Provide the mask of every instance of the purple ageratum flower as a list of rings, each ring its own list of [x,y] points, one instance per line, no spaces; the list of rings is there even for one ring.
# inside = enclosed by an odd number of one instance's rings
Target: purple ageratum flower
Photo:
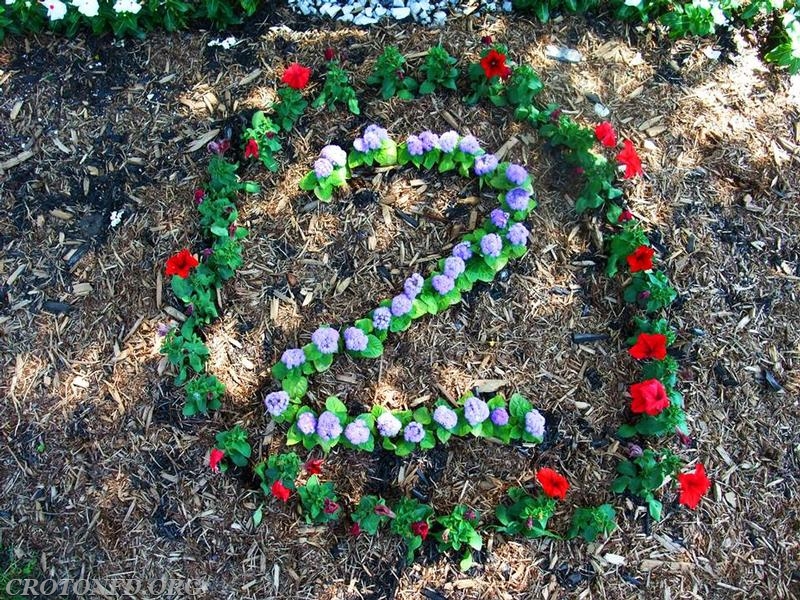
[[[286,392],[281,390],[281,391],[272,392],[265,397],[264,402],[266,409],[271,415],[276,417],[281,415],[288,407],[290,400],[289,396]]]
[[[317,421],[316,432],[319,437],[325,441],[329,441],[339,437],[342,433],[342,426],[339,418],[333,413],[329,411],[324,411],[319,417]]]
[[[419,137],[415,135],[410,135],[407,139],[406,144],[408,152],[412,156],[421,156],[425,151],[423,144]]]
[[[327,159],[335,166],[340,167],[345,165],[347,161],[347,154],[339,145],[327,145],[320,151],[320,157]]]
[[[404,293],[408,298],[412,300],[418,296],[422,289],[424,284],[424,279],[419,273],[414,273],[405,280],[403,290],[404,288]]]
[[[172,328],[169,324],[161,323],[159,323],[156,330],[159,337],[165,337],[169,332]]]
[[[528,176],[527,172],[522,166],[515,164],[510,164],[507,168],[505,174],[507,180],[511,183],[518,186],[523,184],[527,180]]]
[[[538,410],[534,409],[526,413],[525,418],[525,429],[527,433],[536,438],[542,438],[545,430],[545,419]]]
[[[298,416],[296,424],[298,430],[304,435],[310,435],[315,432],[317,424],[317,420],[315,416],[312,412],[304,412]]]
[[[292,369],[305,363],[306,359],[304,351],[301,349],[288,349],[282,354],[281,361],[287,369]]]
[[[445,295],[453,289],[455,285],[453,279],[445,275],[437,275],[432,278],[432,286],[435,291],[441,295]]]
[[[501,255],[502,247],[502,239],[497,234],[491,233],[484,236],[481,240],[480,245],[482,253],[486,256],[495,258]]]
[[[439,138],[439,147],[441,151],[445,153],[449,153],[453,151],[456,147],[458,143],[459,137],[457,132],[451,130],[443,134]]]
[[[474,165],[474,171],[476,176],[481,177],[489,174],[493,172],[497,169],[499,162],[498,158],[493,154],[486,154],[476,157]]]
[[[493,424],[497,426],[504,426],[508,424],[509,419],[509,415],[505,407],[499,407],[491,411],[490,418]]]
[[[474,427],[488,419],[490,415],[490,412],[487,403],[475,397],[469,397],[464,404],[464,414],[465,418],[470,425]]]
[[[505,228],[508,222],[509,214],[501,209],[494,209],[490,214],[490,219],[493,225],[499,229]]]
[[[362,352],[367,348],[368,342],[367,335],[360,329],[356,327],[348,327],[344,333],[344,341],[346,349],[355,352]]]
[[[390,438],[396,436],[402,428],[402,422],[390,412],[384,412],[376,419],[376,426],[379,433],[384,437]]]
[[[465,270],[465,264],[462,258],[456,256],[452,256],[445,259],[443,273],[452,279],[458,278]]]
[[[410,312],[412,307],[412,300],[408,298],[405,294],[401,294],[394,297],[391,302],[391,314],[396,317],[400,317]]]
[[[363,138],[356,138],[353,142],[353,148],[359,152],[365,153],[369,151],[367,144]]]
[[[426,130],[419,134],[419,139],[425,152],[428,152],[434,149],[438,148],[439,142],[439,137],[438,135]]]
[[[522,188],[514,188],[506,193],[506,202],[511,209],[515,211],[526,210],[529,204],[531,193]]]
[[[350,443],[356,446],[366,443],[369,439],[371,433],[369,428],[362,419],[356,419],[347,425],[344,431],[344,435]]]
[[[389,327],[392,315],[390,309],[386,307],[379,307],[373,311],[373,315],[372,320],[373,326],[376,330],[383,331],[387,330]]]
[[[458,420],[458,416],[453,410],[446,406],[440,404],[434,411],[432,416],[434,421],[440,425],[443,429],[449,430],[453,429],[457,424]]]
[[[385,140],[389,138],[387,130],[383,128],[376,124],[372,124],[367,126],[365,130],[364,135],[374,135],[381,141]]]
[[[452,251],[452,255],[461,259],[465,261],[469,260],[473,254],[470,242],[460,242],[454,246]]]
[[[316,160],[314,164],[314,170],[315,174],[318,179],[322,179],[326,178],[332,174],[333,170],[333,163],[329,159],[321,157]]]
[[[407,442],[418,443],[424,439],[425,435],[425,431],[422,425],[416,421],[412,421],[406,425],[404,429],[404,438]]]
[[[338,350],[339,334],[335,329],[328,327],[319,327],[312,335],[312,342],[320,353],[325,354],[333,354]]]
[[[527,244],[529,232],[525,226],[520,223],[513,224],[505,236],[512,245],[518,246]]]
[[[481,152],[480,144],[475,136],[469,135],[461,139],[458,146],[460,150],[466,154],[475,155]]]

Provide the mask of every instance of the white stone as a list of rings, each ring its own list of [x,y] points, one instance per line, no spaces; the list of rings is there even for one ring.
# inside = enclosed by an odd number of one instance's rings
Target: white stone
[[[367,25],[376,24],[377,20],[362,13],[353,18],[353,23],[356,25]]]
[[[387,10],[385,7],[378,5],[380,6],[375,7],[374,12],[375,16],[379,18],[383,17],[387,14]]]
[[[407,18],[411,13],[411,9],[407,7],[398,7],[390,9],[394,19],[401,20]]]

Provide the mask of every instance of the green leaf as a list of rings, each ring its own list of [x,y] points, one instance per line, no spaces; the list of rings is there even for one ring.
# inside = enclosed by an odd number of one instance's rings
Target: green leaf
[[[282,382],[282,389],[287,392],[291,398],[302,398],[307,393],[308,387],[308,380],[301,375],[295,374],[290,374]]]
[[[320,354],[320,357],[314,361],[314,365],[318,373],[319,372],[324,372],[330,368],[333,362],[333,354]]]
[[[256,528],[261,524],[263,517],[263,513],[262,506],[264,505],[260,505],[255,511],[252,516],[253,524]]]
[[[325,406],[327,410],[334,413],[338,415],[344,414],[345,416],[347,413],[347,409],[343,402],[335,396],[331,396],[327,398]]]
[[[647,501],[648,506],[650,515],[654,521],[659,521],[661,517],[662,507],[662,503],[654,498],[655,497],[650,496]]]
[[[316,175],[314,171],[310,171],[299,183],[299,187],[304,190],[309,191],[314,190],[317,185],[318,181]]]
[[[272,370],[273,377],[279,381],[282,381],[288,375],[289,371],[285,365],[282,361],[279,361],[273,365]]]
[[[172,290],[176,297],[185,302],[187,302],[193,291],[193,287],[188,279],[182,278],[176,275],[173,275],[171,281]]]
[[[367,335],[368,341],[367,347],[361,354],[363,357],[372,359],[380,357],[383,353],[384,350],[382,342],[375,336],[371,334]]]

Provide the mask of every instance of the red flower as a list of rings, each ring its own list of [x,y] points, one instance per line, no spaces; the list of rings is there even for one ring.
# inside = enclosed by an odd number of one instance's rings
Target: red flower
[[[350,530],[350,534],[355,537],[357,537],[361,532],[361,528],[359,523],[355,522],[351,525]]]
[[[632,398],[631,409],[633,413],[644,413],[651,416],[655,416],[659,414],[671,404],[663,384],[657,379],[650,379],[642,382],[630,385],[629,390]]]
[[[376,505],[374,509],[375,514],[382,516],[386,516],[391,518],[395,518],[396,514],[386,505]]]
[[[271,488],[271,492],[273,496],[283,502],[287,502],[291,492],[286,486],[285,487],[279,479],[272,484]]]
[[[565,477],[558,473],[554,470],[549,468],[542,468],[537,471],[536,477],[542,486],[545,493],[548,497],[564,500],[569,486],[568,482]]]
[[[191,269],[199,265],[199,261],[190,253],[188,249],[183,249],[178,253],[170,257],[166,263],[166,276],[176,275],[182,278],[187,278]]]
[[[325,514],[332,514],[339,510],[339,504],[327,498],[324,498],[323,510]]]
[[[493,40],[491,36],[487,35],[486,35],[481,38],[481,43],[484,45],[488,46],[492,44]]]
[[[209,466],[213,472],[219,472],[219,464],[225,456],[225,452],[216,448],[212,448],[209,458]]]
[[[601,142],[602,145],[608,147],[615,147],[617,144],[616,132],[610,122],[604,121],[597,125],[594,130],[596,139]]]
[[[281,81],[290,87],[297,90],[305,88],[308,83],[311,73],[311,69],[303,66],[298,63],[292,63],[284,72]]]
[[[507,78],[511,73],[511,69],[505,64],[506,56],[494,49],[492,49],[481,59],[480,64],[484,72],[487,79],[491,79],[495,77]]]
[[[681,473],[677,475],[680,487],[680,491],[679,502],[692,509],[696,507],[700,500],[710,489],[710,481],[707,476],[703,465],[699,462],[693,473]]]
[[[198,188],[194,190],[194,201],[196,205],[198,205],[202,203],[204,199],[205,195],[205,191],[202,188]]]
[[[643,175],[641,160],[633,146],[632,142],[629,140],[623,140],[623,149],[617,156],[617,161],[626,167],[624,175],[625,178],[631,178],[637,175]]]
[[[327,47],[324,51],[324,57],[326,61],[330,61],[334,59],[335,55],[335,52],[333,48]]]
[[[411,524],[411,530],[413,534],[419,536],[424,540],[427,536],[429,531],[429,527],[427,522],[423,521],[418,521]]]
[[[662,360],[666,357],[667,349],[667,339],[665,335],[659,334],[640,333],[634,345],[629,350],[630,355],[634,358],[640,360],[651,359]]]
[[[304,463],[304,467],[305,471],[310,475],[317,475],[321,474],[322,469],[321,468],[323,461],[322,459],[310,459]]]
[[[256,140],[251,138],[247,141],[244,153],[244,158],[247,159],[251,157],[258,159],[259,157],[259,148],[258,144]]]
[[[628,209],[624,209],[618,218],[618,223],[623,223],[632,220],[634,217],[633,213],[629,210]]]
[[[642,245],[635,249],[634,252],[626,257],[627,262],[630,268],[631,273],[653,269],[653,262],[654,250],[647,246]]]

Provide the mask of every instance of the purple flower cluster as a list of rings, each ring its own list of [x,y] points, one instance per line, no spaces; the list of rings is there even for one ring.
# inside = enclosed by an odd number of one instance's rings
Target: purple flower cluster
[[[528,176],[527,172],[522,166],[515,164],[510,164],[507,168],[505,174],[507,180],[511,183],[518,186],[523,184],[527,180]]]
[[[500,256],[502,249],[502,239],[497,234],[492,233],[484,235],[480,243],[482,253],[486,256],[495,258]]]
[[[499,407],[492,410],[490,417],[493,424],[497,426],[504,426],[508,424],[509,420],[509,415],[505,407]]]
[[[288,349],[282,353],[281,361],[287,369],[292,369],[305,363],[306,360],[305,353],[302,349]]]
[[[353,352],[362,352],[367,348],[368,342],[367,335],[360,329],[356,327],[348,327],[343,334],[346,349]]]
[[[435,134],[430,131],[426,130],[419,134],[419,138],[422,144],[423,150],[427,152],[438,148],[439,144],[439,136]]]
[[[398,317],[405,315],[411,311],[412,305],[412,301],[405,294],[401,294],[394,297],[391,302],[391,312],[393,316]]]
[[[451,430],[457,425],[458,417],[455,411],[444,405],[439,405],[434,411],[432,416],[434,421],[446,430]]]
[[[515,211],[526,210],[529,204],[531,194],[523,188],[514,188],[507,192],[505,198],[509,208]]]
[[[506,237],[512,245],[518,246],[527,244],[529,232],[525,226],[520,223],[516,223],[509,228]]]
[[[296,423],[298,430],[305,435],[310,435],[315,432],[317,424],[317,420],[315,416],[312,412],[304,412],[298,416]]]
[[[371,431],[365,422],[361,419],[356,419],[347,425],[344,431],[344,435],[350,443],[356,446],[366,443],[369,439]]]
[[[545,430],[545,419],[538,410],[534,409],[526,413],[525,418],[525,430],[530,435],[537,438],[542,438]]]
[[[270,414],[275,417],[279,416],[285,412],[288,407],[290,400],[289,396],[286,392],[281,390],[281,391],[272,392],[267,395],[264,400],[265,407]]]
[[[452,256],[460,258],[464,261],[468,260],[472,257],[473,253],[469,242],[460,242],[454,246],[452,252]]]
[[[412,300],[418,296],[424,285],[424,279],[419,273],[414,273],[406,279],[403,286],[405,295]]]
[[[443,273],[452,279],[458,278],[465,270],[465,265],[464,260],[456,256],[452,256],[445,259]]]
[[[469,135],[462,138],[459,143],[459,149],[466,154],[473,155],[473,156],[478,154],[482,151],[479,142],[473,135]]]
[[[407,138],[406,145],[409,155],[414,156],[421,156],[425,151],[423,143],[417,135],[411,135]]]
[[[437,275],[432,278],[432,286],[435,291],[440,295],[444,295],[450,292],[454,287],[454,282],[451,278],[446,275]]]
[[[402,427],[400,420],[388,411],[381,414],[376,421],[376,426],[379,433],[384,437],[390,438],[396,436]]]
[[[439,148],[442,152],[447,153],[453,152],[458,144],[459,136],[457,132],[451,130],[439,136]]]
[[[338,331],[330,327],[319,327],[312,335],[312,342],[320,353],[325,354],[332,354],[338,351],[339,335]]]
[[[341,167],[345,165],[347,161],[347,154],[339,145],[327,145],[320,151],[320,157],[324,158],[331,162],[336,167]]]
[[[490,219],[493,225],[499,229],[504,229],[508,222],[509,214],[502,210],[498,208],[493,210],[490,214]]]
[[[474,396],[466,399],[464,406],[464,414],[465,418],[470,425],[474,427],[488,419],[490,415],[490,411],[486,402]]]
[[[324,179],[328,177],[332,174],[334,168],[333,164],[328,158],[320,157],[315,161],[314,166],[314,171],[317,179]]]
[[[416,421],[412,421],[406,425],[404,429],[404,438],[407,442],[414,443],[419,443],[425,438],[425,431],[422,425]]]
[[[386,307],[380,307],[373,310],[372,322],[375,329],[383,332],[389,328],[392,315],[390,309]]]
[[[339,417],[330,411],[325,411],[318,417],[316,428],[316,432],[322,440],[329,441],[338,438],[342,433],[342,426]]]
[[[498,167],[499,161],[494,154],[486,154],[479,156],[475,159],[474,168],[474,172],[476,176],[481,177],[489,174],[495,171]]]
[[[364,153],[380,149],[383,141],[388,139],[388,134],[386,130],[377,125],[373,124],[368,126],[365,130],[363,137],[355,139],[353,145],[356,150]]]

